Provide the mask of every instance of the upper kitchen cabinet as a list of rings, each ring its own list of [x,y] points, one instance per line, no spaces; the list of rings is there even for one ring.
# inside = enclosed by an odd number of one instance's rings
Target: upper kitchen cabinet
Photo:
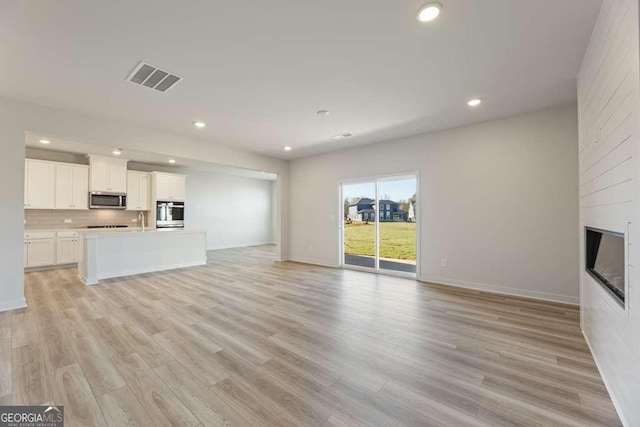
[[[130,171],[127,174],[127,210],[142,211],[147,211],[151,209],[150,202],[151,189],[150,180],[150,174],[142,172]]]
[[[95,155],[89,155],[90,163],[90,180],[89,191],[94,192],[127,193],[127,160]]]
[[[25,159],[25,180],[24,209],[55,209],[55,180],[56,176],[55,167],[55,163],[45,161]]]
[[[63,164],[55,164],[55,209],[82,210],[88,209],[89,173],[89,168],[83,165]]]
[[[177,174],[157,172],[152,172],[152,193],[154,200],[161,201],[184,201],[186,193],[186,176]]]

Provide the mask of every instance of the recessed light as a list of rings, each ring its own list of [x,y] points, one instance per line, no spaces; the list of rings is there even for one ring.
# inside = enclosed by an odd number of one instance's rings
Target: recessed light
[[[198,128],[203,128],[207,125],[203,122],[199,121],[195,121],[194,123],[193,121],[194,126],[196,126]]]
[[[115,155],[121,155],[122,153],[121,149],[117,148],[119,149],[115,149],[112,153]]]
[[[45,139],[40,139],[39,142],[40,143],[45,145],[50,144],[50,141]]]
[[[284,151],[291,151],[292,149],[293,148],[289,146],[285,146],[284,148],[283,146]]]
[[[439,3],[428,3],[419,9],[417,16],[418,21],[423,22],[429,22],[435,20],[439,15],[443,6]]]
[[[330,111],[328,110],[320,110],[315,114],[319,115],[323,115],[326,116],[330,115]]]
[[[354,136],[349,132],[344,132],[346,133],[337,134],[339,135],[334,135],[332,138],[339,140],[339,139],[343,139],[348,138],[352,136]]]
[[[171,159],[167,161],[172,164],[176,163],[176,160],[175,159]]]
[[[467,102],[468,106],[475,107],[481,104],[482,103],[482,99],[478,98],[474,98]]]

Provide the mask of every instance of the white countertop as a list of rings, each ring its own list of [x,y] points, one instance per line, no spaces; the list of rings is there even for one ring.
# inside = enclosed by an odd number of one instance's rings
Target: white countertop
[[[25,229],[24,234],[33,233],[42,233],[75,232],[85,237],[90,236],[106,236],[129,235],[136,235],[162,233],[178,233],[182,232],[193,233],[206,233],[207,230],[183,228],[147,228],[143,231],[141,227],[129,227],[125,228],[82,228],[48,229]]]
[[[158,229],[154,228],[146,228],[144,231],[140,228],[127,228],[125,229],[86,229],[78,230],[83,237],[96,236],[96,237],[109,236],[120,236],[143,235],[148,235],[168,233],[206,233],[206,230],[197,229],[173,228],[162,228]]]
[[[107,229],[103,228],[93,229],[85,227],[80,228],[25,228],[24,233],[33,232],[76,232],[97,231],[110,231],[115,229]],[[137,231],[141,230],[141,227],[129,227],[121,229],[117,229],[115,230]]]

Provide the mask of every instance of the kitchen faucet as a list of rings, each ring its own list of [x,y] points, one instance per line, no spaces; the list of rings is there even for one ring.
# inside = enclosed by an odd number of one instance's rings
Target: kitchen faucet
[[[138,220],[141,224],[142,232],[146,231],[145,230],[145,217],[144,212],[140,211],[138,216]]]

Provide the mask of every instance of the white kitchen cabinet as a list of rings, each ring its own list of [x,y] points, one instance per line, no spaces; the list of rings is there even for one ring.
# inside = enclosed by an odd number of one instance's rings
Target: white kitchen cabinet
[[[55,163],[45,161],[25,159],[25,176],[24,209],[53,209],[55,206]]]
[[[26,268],[55,266],[56,265],[77,264],[79,257],[79,232],[70,230],[68,231],[28,231],[24,233],[24,267]]]
[[[127,210],[142,211],[148,211],[151,209],[150,205],[151,185],[150,174],[142,172],[130,171],[127,174]]]
[[[114,159],[119,161],[119,162],[112,164],[109,170],[109,179],[110,191],[120,193],[126,193],[127,185],[127,161],[122,161],[119,159]]]
[[[55,165],[56,173],[55,186],[56,184],[55,201],[55,209],[81,210],[88,210],[89,168],[83,165],[65,164],[59,163]]]
[[[153,182],[152,186],[154,193],[154,199],[160,201],[185,201],[186,189],[186,176],[177,174],[162,173],[158,172],[153,172]]]
[[[151,191],[151,178],[150,174],[147,173],[139,175],[138,180],[138,184],[139,192],[138,194],[140,211],[141,210],[147,211],[151,209],[150,201]]]
[[[54,233],[36,233],[35,235],[29,234],[25,234],[25,267],[36,267],[54,265],[55,263],[55,240]]]
[[[56,241],[56,264],[60,265],[65,264],[72,264],[78,262],[78,237],[58,237]]]
[[[98,157],[90,156],[90,191],[108,191],[109,186],[110,164],[102,158]]]
[[[107,157],[103,156],[89,155],[90,161],[90,191],[94,192],[127,193],[127,160]]]

